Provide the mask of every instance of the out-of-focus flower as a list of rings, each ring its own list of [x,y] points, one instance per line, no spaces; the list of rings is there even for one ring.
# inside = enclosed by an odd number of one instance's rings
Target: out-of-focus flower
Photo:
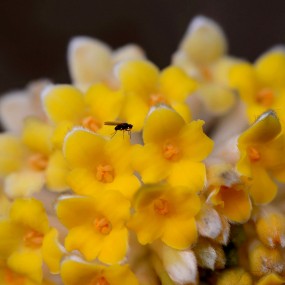
[[[239,172],[247,177],[251,178],[251,186],[249,190],[254,202],[258,204],[262,204],[270,202],[275,196],[277,191],[277,187],[272,178],[273,177],[280,181],[285,181],[284,163],[285,137],[282,131],[280,122],[274,111],[268,111],[260,116],[245,132],[241,134],[238,140],[238,147],[240,151],[240,160],[238,161],[237,168]]]
[[[251,64],[244,62],[232,67],[230,74],[230,78],[231,86],[237,89],[242,99],[245,103],[247,107],[247,114],[250,122],[252,122],[259,116],[270,109],[274,110],[282,120],[282,123],[284,123],[285,86],[285,48],[273,48],[264,54],[257,60],[253,66]]]
[[[274,273],[271,273],[261,278],[256,284],[257,285],[281,285],[285,283],[285,278]]]
[[[84,284],[97,285],[117,285],[121,284],[132,285],[137,285],[139,284],[135,276],[130,269],[128,265],[119,265],[105,266],[97,264],[88,263],[84,261],[77,258],[70,258],[65,260],[62,264],[61,273],[62,279],[65,285],[73,285],[82,284],[84,279]]]
[[[137,145],[133,153],[134,168],[141,174],[144,183],[155,183],[166,179],[172,185],[182,185],[193,188],[196,192],[201,191],[205,183],[206,175],[205,165],[201,161],[206,158],[211,151],[214,143],[204,133],[202,127],[204,123],[202,120],[186,123],[178,113],[167,107],[159,107],[152,110],[146,120],[143,133],[144,146]]]
[[[230,284],[243,285],[251,285],[253,284],[253,280],[250,274],[243,269],[241,268],[232,268],[234,269],[229,269],[223,272],[219,277],[217,281],[217,285],[226,285]]]
[[[91,132],[82,128],[74,128],[66,137],[64,145],[64,154],[71,170],[67,178],[69,184],[73,191],[79,194],[96,196],[99,193],[108,190],[117,190],[130,199],[135,192],[139,188],[140,182],[134,174],[130,164],[131,158],[131,146],[129,140],[118,135],[111,139],[107,139],[97,134]]]
[[[145,59],[144,51],[138,46],[134,44],[128,44],[114,51],[106,44],[97,39],[79,36],[74,38],[69,42],[68,51],[68,61],[69,71],[74,85],[78,87],[80,90],[85,91],[93,84],[99,82],[104,82],[108,85],[116,85],[116,81],[113,72],[113,68],[118,62],[126,60]]]
[[[174,109],[188,122],[191,116],[190,111],[186,104],[184,103],[187,97],[192,94],[196,87],[196,82],[184,72],[181,68],[172,66],[165,69],[160,73],[157,67],[149,61],[130,61],[128,62],[124,62],[117,66],[116,71],[120,84],[120,86],[125,94],[125,101],[120,116],[122,119],[132,123],[136,131],[141,130],[148,112],[152,106],[162,103],[169,105]]]
[[[53,139],[56,146],[61,147],[66,133],[71,130],[73,126],[81,126],[91,131],[96,132],[101,130],[105,121],[115,121],[120,113],[123,96],[121,92],[109,89],[106,85],[99,83],[89,88],[89,89],[84,95],[81,91],[70,85],[56,85],[47,87],[42,94],[42,99],[44,107],[49,119],[55,124],[56,128]]]
[[[200,200],[196,193],[185,187],[171,187],[167,185],[161,185],[150,185],[142,186],[136,195],[134,201],[134,207],[135,211],[128,225],[133,230],[136,232],[139,242],[144,245],[159,240],[163,241],[167,245],[175,249],[186,249],[196,241],[197,237],[197,229],[195,219],[195,215],[200,211]]]
[[[230,110],[234,105],[236,101],[236,96],[233,91],[229,86],[228,76],[231,66],[235,64],[237,60],[226,55],[227,49],[227,41],[222,29],[217,23],[210,19],[203,16],[196,16],[191,22],[182,40],[178,49],[173,56],[172,63],[176,66],[183,68],[187,73],[197,79],[200,84],[199,88],[197,91],[198,99],[202,101],[210,113],[218,115],[221,115]]]
[[[25,89],[9,92],[7,94],[1,95],[0,104],[0,119],[3,126],[7,131],[16,133],[20,133],[23,127],[23,123],[25,118],[29,116],[35,116],[41,119],[47,119],[41,106],[40,94],[45,87],[51,83],[47,80],[44,79],[31,82]]]
[[[113,191],[109,191],[102,194],[97,194],[96,198],[83,196],[64,196],[60,198],[56,207],[57,214],[60,220],[69,230],[68,234],[65,240],[65,246],[68,251],[79,250],[89,262],[96,258],[107,264],[114,264],[119,262],[125,257],[128,245],[128,232],[125,225],[130,215],[130,203],[123,195],[118,192]]]

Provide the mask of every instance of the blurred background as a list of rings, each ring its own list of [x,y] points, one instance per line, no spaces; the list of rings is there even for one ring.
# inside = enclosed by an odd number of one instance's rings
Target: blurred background
[[[6,0],[0,0],[0,93],[19,88],[23,88],[29,81],[40,78],[48,78],[57,83],[70,83],[66,60],[66,48],[71,37],[78,35],[88,35],[100,39],[115,48],[130,42],[137,43],[143,47],[149,59],[162,68],[169,64],[171,56],[176,49],[191,19],[197,15],[205,15],[217,21],[223,28],[228,38],[230,54],[253,61],[263,52],[274,45],[285,43],[285,0],[262,1],[256,0],[221,0],[217,1],[209,0],[116,0],[106,0],[102,1],[90,0],[75,1],[71,0],[26,0],[22,1]]]

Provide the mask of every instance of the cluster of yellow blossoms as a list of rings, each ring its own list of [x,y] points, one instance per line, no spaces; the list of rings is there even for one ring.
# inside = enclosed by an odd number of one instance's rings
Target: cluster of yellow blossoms
[[[0,100],[0,119],[5,130],[0,137],[0,285],[114,285],[121,284],[132,285],[217,284],[262,285],[285,284],[285,186],[285,90],[285,47],[279,45],[265,53],[253,64],[227,55],[227,42],[220,26],[212,20],[199,16],[193,20],[172,59],[171,65],[161,71],[145,57],[144,51],[135,45],[128,45],[116,50],[97,40],[86,37],[77,37],[70,42],[68,50],[68,62],[73,85],[55,85],[46,80],[35,81],[24,90],[7,94]]]

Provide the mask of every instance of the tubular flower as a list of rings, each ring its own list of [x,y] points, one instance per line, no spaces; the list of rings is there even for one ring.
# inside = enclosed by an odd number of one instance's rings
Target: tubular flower
[[[200,199],[195,193],[188,188],[184,187],[171,187],[167,185],[147,185],[141,187],[134,199],[134,209],[135,211],[128,225],[133,230],[136,232],[139,242],[144,245],[155,241],[156,240],[160,240],[172,248],[181,250],[189,247],[197,240],[197,231],[195,219],[195,215],[200,211]]]
[[[83,280],[85,285],[118,285],[122,284],[129,285],[139,285],[139,284],[135,276],[130,269],[128,265],[113,265],[108,267],[101,265],[89,263],[74,258],[70,258],[65,260],[62,264],[61,271],[62,280],[65,285],[73,285],[82,284]]]
[[[43,105],[49,119],[55,124],[56,128],[53,138],[53,143],[61,149],[65,134],[75,126],[81,126],[91,131],[96,132],[101,131],[105,121],[113,121],[118,117],[121,107],[123,97],[121,91],[114,91],[110,89],[105,85],[101,83],[99,83],[90,87],[85,94],[73,86],[67,85],[56,85],[47,87],[42,94]]]
[[[122,47],[114,51],[106,44],[97,39],[79,36],[80,37],[75,37],[69,42],[68,51],[68,60],[69,70],[73,83],[81,90],[85,91],[93,84],[99,82],[104,82],[110,85],[115,85],[115,79],[113,76],[113,68],[116,63],[123,60],[144,59],[145,56],[143,50],[138,46],[131,44]]]
[[[67,179],[72,189],[79,194],[96,196],[100,192],[107,190],[117,190],[119,191],[128,198],[131,198],[134,193],[138,188],[140,184],[138,180],[134,175],[130,166],[131,152],[131,146],[127,137],[123,139],[119,134],[111,139],[108,140],[96,134],[81,128],[75,128],[66,137],[64,145],[64,154],[71,169]]]
[[[2,219],[0,223],[0,258],[5,261],[4,271],[4,275],[0,274],[0,279],[3,275],[7,283],[3,284],[20,285],[32,285],[41,284],[42,276],[42,257],[41,250],[44,237],[49,231],[49,226],[48,219],[42,204],[38,201],[34,199],[17,199],[12,204],[9,212],[9,216]]]
[[[128,61],[120,64],[117,69],[117,75],[122,89],[126,95],[124,105],[120,117],[124,120],[131,122],[134,126],[134,130],[138,131],[142,129],[145,118],[151,106],[161,103],[169,105],[177,111],[186,121],[190,120],[189,108],[184,103],[186,99],[196,88],[196,82],[191,78],[180,68],[172,66],[165,69],[160,74],[156,66],[149,62],[145,61]]]
[[[209,178],[209,190],[208,201],[215,206],[216,210],[220,213],[224,215],[232,222],[245,223],[250,217],[252,208],[248,190],[249,186],[247,180],[243,177],[239,177],[237,173],[232,169],[232,166],[225,164],[227,165],[215,165],[209,168],[209,177],[213,176],[219,181],[214,181]]]
[[[277,190],[277,185],[273,182],[272,177],[273,177],[280,181],[285,181],[284,165],[285,137],[281,129],[281,126],[278,118],[274,111],[268,111],[260,116],[255,123],[250,126],[245,132],[241,134],[238,140],[238,146],[240,153],[240,159],[237,164],[237,168],[240,173],[252,179],[249,191],[255,203],[260,204],[268,203],[275,197]]]
[[[97,257],[101,261],[108,264],[113,264],[122,260],[125,256],[127,250],[128,240],[128,232],[125,226],[126,221],[129,219],[130,203],[123,195],[118,192],[113,191],[109,191],[103,194],[97,196],[96,198],[83,196],[69,196],[60,198],[56,208],[57,214],[60,220],[69,230],[69,232],[65,240],[65,246],[68,251],[79,250],[89,262]]]
[[[180,67],[195,78],[200,84],[197,94],[199,98],[210,112],[217,115],[221,115],[228,111],[235,104],[236,98],[234,92],[229,86],[228,76],[230,69],[237,61],[237,60],[226,55],[227,47],[227,40],[221,27],[214,21],[203,16],[198,16],[192,20],[182,40],[178,49],[173,56],[172,61],[173,64]]]
[[[232,68],[230,74],[230,85],[238,90],[242,100],[244,101],[247,107],[247,114],[250,122],[252,122],[260,115],[272,108],[282,119],[282,123],[284,123],[285,83],[285,51],[282,49],[273,49],[260,57],[253,66],[248,63],[240,63]]]
[[[166,179],[172,185],[182,185],[195,188],[197,192],[204,187],[206,175],[205,166],[201,161],[206,158],[211,151],[213,146],[212,140],[205,135],[202,128],[204,122],[200,120],[191,122],[187,124],[179,114],[173,110],[166,107],[158,107],[151,112],[147,118],[144,127],[143,138],[145,145],[141,146],[137,145],[134,150],[133,155],[134,168],[141,174],[144,183],[155,183]]]

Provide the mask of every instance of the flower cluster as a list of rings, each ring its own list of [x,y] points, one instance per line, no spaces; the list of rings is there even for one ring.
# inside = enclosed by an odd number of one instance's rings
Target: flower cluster
[[[44,79],[33,83],[25,90],[8,94],[0,99],[0,119],[6,131],[0,135],[0,283],[6,285],[114,285],[118,284],[135,285],[214,284],[265,285],[285,283],[285,138],[285,47],[273,48],[264,54],[253,64],[227,55],[227,42],[221,27],[212,20],[199,16],[192,21],[177,50],[173,55],[171,64],[162,71],[147,59],[142,49],[135,45],[128,45],[115,50],[98,40],[85,37],[77,37],[70,42],[68,49],[68,63],[73,84],[56,85]]]

